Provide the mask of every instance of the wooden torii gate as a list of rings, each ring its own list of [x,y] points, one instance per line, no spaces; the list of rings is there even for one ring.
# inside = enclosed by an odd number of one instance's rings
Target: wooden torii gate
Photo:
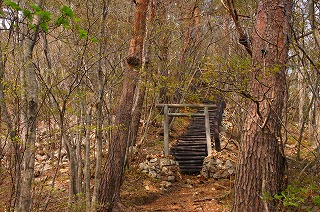
[[[169,155],[169,117],[205,117],[205,128],[206,136],[207,152],[209,156],[212,152],[211,136],[210,129],[209,113],[208,110],[210,108],[217,108],[217,104],[157,104],[156,107],[161,108],[163,108],[164,116],[164,152],[166,156]],[[204,113],[171,113],[168,108],[195,108],[200,109],[198,108],[203,108]]]

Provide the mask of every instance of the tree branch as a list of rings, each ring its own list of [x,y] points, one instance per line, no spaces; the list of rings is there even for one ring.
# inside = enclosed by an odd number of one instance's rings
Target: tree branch
[[[236,27],[236,29],[239,35],[239,43],[244,46],[249,55],[252,56],[252,49],[250,41],[248,36],[245,32],[243,28],[240,24],[239,20],[239,16],[235,7],[234,8],[234,3],[229,0],[225,0],[227,1],[225,3],[224,0],[221,0],[221,1],[223,5],[228,11],[234,22]]]

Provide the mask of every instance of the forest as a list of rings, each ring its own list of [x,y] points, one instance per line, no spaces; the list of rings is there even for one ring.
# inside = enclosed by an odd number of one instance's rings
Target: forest
[[[221,211],[320,211],[320,31],[320,2],[315,0],[259,0],[255,1],[235,0],[67,0],[0,0],[0,211]],[[172,156],[177,144],[197,120],[189,115],[197,111],[191,105],[217,104],[223,102],[222,109],[218,115],[220,120],[213,137],[213,145],[207,145],[201,171],[194,173],[185,172],[177,156]],[[174,105],[189,104],[179,109],[174,109],[174,113],[187,113],[186,117],[166,117],[167,109],[164,105]],[[168,139],[170,152],[164,145]],[[202,125],[210,126],[209,120]],[[204,114],[209,113],[204,107]]]

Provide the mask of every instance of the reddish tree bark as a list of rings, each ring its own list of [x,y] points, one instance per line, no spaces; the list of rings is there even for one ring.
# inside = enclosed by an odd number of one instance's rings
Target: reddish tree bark
[[[142,83],[137,87],[135,95],[134,106],[132,114],[132,119],[130,137],[130,146],[135,146],[137,142],[138,133],[140,124],[140,121],[142,113],[142,108],[145,97],[146,89],[145,83],[146,79],[146,77],[144,77],[140,79]],[[154,5],[155,7],[153,0],[151,0],[149,6],[149,11],[147,20],[148,22],[145,27],[148,31],[145,34],[145,38],[146,42],[144,44],[144,50],[145,48],[144,54],[142,60],[142,66],[143,72],[148,72],[148,68],[150,49],[150,43],[149,38],[151,27],[153,23],[155,16],[155,10]],[[130,161],[127,162],[130,163]]]
[[[255,27],[252,37],[252,49],[253,69],[248,94],[250,100],[248,112],[245,120],[239,155],[239,165],[237,171],[235,187],[235,199],[233,211],[276,211],[277,203],[273,196],[281,190],[285,185],[285,169],[286,165],[281,138],[281,116],[284,103],[284,98],[286,87],[286,65],[288,54],[288,39],[290,30],[289,23],[291,7],[291,0],[281,0],[277,1],[269,0],[259,0],[257,8]]]
[[[142,60],[143,42],[145,33],[146,21],[146,17],[149,0],[137,0],[136,4],[134,26],[134,34],[130,43],[129,52],[126,69],[124,73],[124,79],[122,87],[122,91],[116,116],[115,124],[117,128],[112,139],[109,143],[109,146],[107,158],[100,186],[100,190],[98,198],[99,204],[98,211],[113,211],[120,199],[120,189],[121,187],[125,162],[126,151],[128,143],[128,139],[132,117],[132,110],[135,90],[140,76],[139,70],[142,64]]]

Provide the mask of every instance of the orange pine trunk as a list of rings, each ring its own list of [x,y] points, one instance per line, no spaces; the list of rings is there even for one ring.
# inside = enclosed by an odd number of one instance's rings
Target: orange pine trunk
[[[256,16],[255,30],[252,35],[252,45],[253,69],[248,92],[252,98],[250,100],[248,112],[245,121],[242,138],[240,146],[239,161],[239,165],[237,171],[235,189],[235,199],[233,211],[250,211],[254,212],[259,211],[276,211],[277,203],[273,197],[277,193],[285,186],[285,169],[286,165],[281,138],[281,130],[282,112],[284,101],[286,86],[286,65],[288,53],[288,40],[290,29],[289,24],[289,20],[291,8],[291,0],[285,0],[276,1],[268,0],[260,0],[258,4]]]

